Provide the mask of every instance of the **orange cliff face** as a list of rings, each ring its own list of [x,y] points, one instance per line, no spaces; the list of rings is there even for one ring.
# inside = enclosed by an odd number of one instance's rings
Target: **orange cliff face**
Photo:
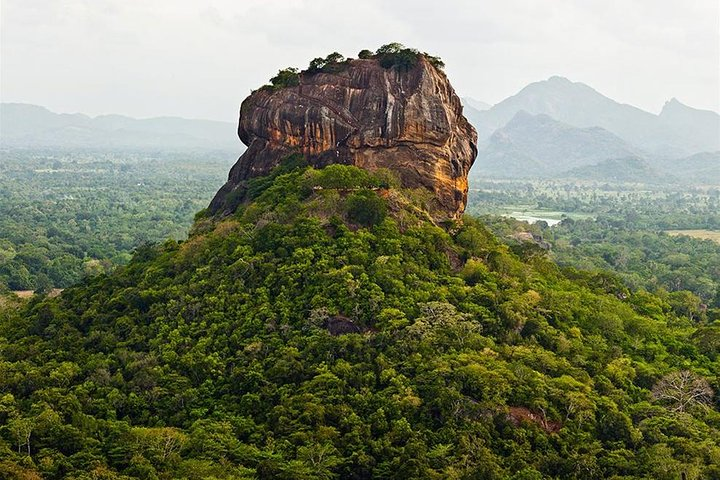
[[[462,114],[462,105],[444,73],[420,56],[416,65],[410,69],[384,68],[375,59],[351,60],[337,73],[301,73],[299,86],[254,91],[242,104],[238,131],[240,139],[249,147],[231,170],[228,181],[216,195],[209,208],[214,213],[232,213],[243,195],[230,195],[233,191],[244,188],[245,180],[269,173],[283,158],[292,153],[302,153],[310,165],[320,168],[334,163],[352,165],[368,169],[387,168],[396,173],[405,187],[424,187],[434,192],[437,202],[435,214],[443,218],[455,218],[464,211],[467,199],[467,176],[477,153],[477,133]]]

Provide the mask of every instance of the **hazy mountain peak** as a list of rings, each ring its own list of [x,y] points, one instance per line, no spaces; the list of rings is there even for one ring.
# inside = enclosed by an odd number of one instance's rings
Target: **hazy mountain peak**
[[[575,83],[571,81],[567,78],[562,76],[560,76],[555,75],[548,78],[547,82],[550,83],[561,85],[571,85]]]
[[[64,113],[58,114],[43,106],[31,104],[10,102],[4,102],[0,104],[0,120],[5,116],[5,120],[9,120],[11,116],[37,116],[37,115],[46,117],[49,116],[60,116],[66,118],[79,118],[88,119],[92,118],[87,115],[79,113]]]
[[[677,158],[704,151],[713,151],[720,148],[720,115],[714,112],[695,109],[680,102],[676,97],[666,103],[659,116],[630,105],[620,103],[602,94],[586,84],[560,76],[552,76],[547,79],[529,84],[519,91],[486,111],[471,113],[468,117],[478,130],[480,141],[489,139],[493,132],[514,120],[513,124],[529,117],[525,116],[514,118],[517,113],[523,110],[532,115],[542,114],[547,115],[570,126],[582,128],[600,127],[616,135],[625,141],[653,154],[668,158]]]
[[[670,113],[678,112],[687,109],[693,109],[679,101],[677,98],[674,97],[669,100],[665,102],[661,111],[660,115],[666,115]]]
[[[534,128],[538,127],[543,128],[549,126],[556,130],[568,128],[574,128],[564,123],[556,120],[550,116],[545,114],[533,114],[525,110],[519,110],[505,126],[497,131],[498,132],[512,130],[529,127]]]
[[[586,93],[592,93],[600,95],[595,89],[581,82],[575,82],[565,77],[559,76],[552,76],[547,79],[531,83],[518,93],[520,94],[524,91],[546,91],[548,90],[555,91]]]
[[[477,168],[478,175],[504,178],[553,177],[573,168],[590,166],[609,159],[618,158],[636,157],[640,152],[609,131],[599,127],[578,128],[557,120],[546,114],[533,114],[525,110],[519,110],[505,126],[495,131],[478,153]]]
[[[704,115],[708,118],[716,117],[720,117],[719,113],[709,110],[704,110],[695,108],[681,102],[675,97],[674,97],[667,101],[666,101],[660,114],[660,116],[678,113],[683,113]]]
[[[533,118],[534,116],[527,111],[523,109],[522,109],[517,112],[506,126],[517,123],[527,121]]]
[[[475,99],[471,97],[462,97],[461,100],[464,106],[468,106],[478,111],[484,111],[490,109],[492,105],[480,100]]]
[[[548,79],[529,84],[516,94],[500,102],[485,113],[484,117],[490,122],[492,127],[499,128],[505,124],[520,110],[524,110],[531,114],[546,114],[558,120],[580,127],[603,125],[596,123],[594,119],[585,121],[584,117],[594,110],[606,110],[619,104],[599,93],[587,85],[579,82],[573,82],[564,77],[553,76]]]
[[[4,102],[1,104],[3,108],[6,108],[18,110],[32,111],[41,112],[50,112],[50,110],[45,107],[37,105],[31,104],[12,102]]]

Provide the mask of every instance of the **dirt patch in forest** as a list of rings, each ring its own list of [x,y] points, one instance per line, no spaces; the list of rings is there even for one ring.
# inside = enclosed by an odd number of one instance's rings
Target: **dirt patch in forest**
[[[30,298],[36,294],[33,290],[18,290],[13,292],[17,297],[25,299]],[[62,293],[63,289],[52,289],[48,295],[49,298],[54,298],[58,296]]]

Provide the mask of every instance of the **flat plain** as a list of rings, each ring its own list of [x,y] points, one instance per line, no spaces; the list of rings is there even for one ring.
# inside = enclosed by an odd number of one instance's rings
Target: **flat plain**
[[[689,236],[695,238],[706,240],[711,240],[717,243],[720,243],[720,231],[709,230],[701,229],[695,230],[667,230],[666,233],[672,236]]]

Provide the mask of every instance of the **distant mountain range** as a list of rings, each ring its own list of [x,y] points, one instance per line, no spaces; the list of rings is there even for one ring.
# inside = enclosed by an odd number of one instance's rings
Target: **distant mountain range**
[[[574,82],[562,77],[552,77],[547,80],[530,84],[517,94],[506,99],[485,111],[480,111],[474,120],[481,139],[487,138],[496,130],[507,124],[521,109],[532,114],[544,114],[575,127],[602,127],[626,141],[652,154],[667,157],[689,155],[703,151],[720,150],[720,115],[714,112],[695,109],[684,105],[675,99],[668,102],[659,116],[626,104],[621,104],[601,94],[585,84]]]
[[[678,159],[668,159],[657,162],[657,168],[661,170],[669,173],[684,183],[699,185],[720,185],[720,151],[714,152],[705,152]]]
[[[496,130],[484,144],[477,161],[479,174],[511,178],[538,177],[542,178],[555,177],[575,168],[592,165],[605,160],[638,155],[639,150],[605,129],[598,127],[578,128],[558,121],[545,114],[535,115],[521,110],[503,127]]]
[[[540,178],[550,178],[572,173],[573,178],[582,175],[598,179],[608,179],[609,168],[619,169],[609,176],[620,181],[626,171],[626,181],[636,181],[643,170],[655,181],[720,181],[720,163],[717,159],[720,148],[720,115],[716,112],[694,109],[674,99],[667,102],[659,115],[612,100],[586,85],[560,77],[552,77],[548,80],[530,84],[518,93],[487,109],[481,111],[464,98],[465,114],[479,132],[479,155],[472,172],[473,176]],[[701,177],[686,171],[691,165],[707,174]]]
[[[166,117],[139,119],[118,115],[105,115],[93,117],[82,114],[58,114],[40,106],[17,103],[1,103],[0,108],[0,145],[18,147],[114,148],[225,149],[240,149],[242,146],[237,136],[235,125],[227,122]]]
[[[564,173],[562,177],[571,179],[594,180],[592,181],[615,183],[615,182],[628,183],[649,183],[654,184],[661,183],[665,183],[669,181],[675,182],[678,180],[676,177],[660,173],[649,165],[648,162],[638,157],[627,157],[625,158],[616,158],[604,160],[596,164],[574,168]]]
[[[464,113],[479,133],[479,153],[470,177],[531,178],[582,178],[606,181],[637,181],[647,174],[647,181],[657,181],[720,184],[720,115],[715,112],[696,109],[683,104],[674,98],[666,103],[659,115],[614,101],[586,85],[560,77],[552,77],[548,80],[532,83],[514,95],[493,106],[469,97],[463,98]],[[41,106],[15,103],[0,103],[0,146],[23,147],[208,149],[245,149],[237,138],[236,125],[226,122],[165,117],[138,119],[117,115],[89,116],[82,114],[57,114]]]
[[[664,132],[670,134],[671,139],[681,139],[688,154],[720,150],[720,116],[717,112],[695,109],[685,105],[674,98],[665,103],[659,116],[659,120]]]

